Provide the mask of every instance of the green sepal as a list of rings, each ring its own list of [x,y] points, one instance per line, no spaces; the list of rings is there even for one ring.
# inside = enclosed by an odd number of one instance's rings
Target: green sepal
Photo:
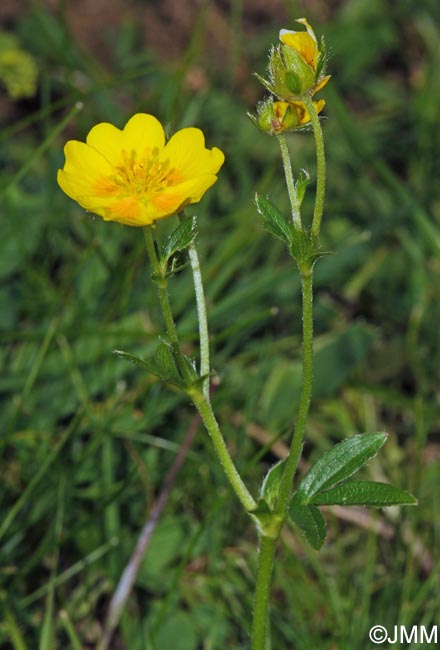
[[[366,481],[347,481],[329,490],[317,494],[311,499],[311,503],[318,505],[355,505],[375,507],[383,507],[395,505],[417,505],[417,499],[409,493],[393,485],[378,482]]]
[[[271,467],[264,478],[260,490],[260,496],[268,505],[271,511],[275,509],[277,504],[279,492],[279,487],[284,470],[286,459],[283,459]]]
[[[298,51],[283,43],[280,47],[281,57],[284,63],[284,81],[287,86],[287,75],[289,75],[289,79],[295,75],[297,82],[296,90],[292,93],[293,97],[286,97],[286,99],[291,99],[302,96],[306,91],[312,88],[315,84],[315,72]]]
[[[176,253],[184,250],[193,242],[197,235],[196,217],[192,217],[182,221],[178,227],[168,236],[161,248],[160,253],[161,262],[165,263]]]
[[[246,115],[251,121],[256,128],[260,129],[260,126],[258,120],[256,116],[249,112],[247,112]]]
[[[322,35],[320,42],[319,53],[319,57],[317,63],[316,75],[316,79],[318,82],[320,78],[324,76],[325,71],[328,61],[328,54],[326,46],[324,37]]]
[[[301,80],[296,72],[292,70],[287,70],[285,76],[285,84],[288,90],[295,96],[300,93],[302,85]]]
[[[271,538],[277,539],[285,520],[285,516],[281,514],[272,513],[268,504],[264,499],[260,498],[257,503],[257,507],[253,510],[249,512],[250,515],[256,525],[260,535]]]
[[[321,513],[317,507],[313,505],[302,505],[291,503],[289,507],[289,515],[291,520],[314,549],[318,551],[322,546],[326,537],[326,523]]]
[[[290,246],[292,235],[290,226],[282,214],[274,204],[268,199],[256,193],[255,198],[255,204],[259,213],[262,215],[264,228],[276,237],[280,239]]]
[[[257,73],[253,73],[253,74],[266,89],[272,94],[276,95],[276,91],[273,85],[267,80],[263,77]]]
[[[302,480],[291,502],[297,504],[309,504],[318,493],[339,483],[348,478],[362,467],[372,458],[376,455],[387,439],[387,434],[383,432],[375,433],[354,436],[339,443],[321,457],[309,470]]]

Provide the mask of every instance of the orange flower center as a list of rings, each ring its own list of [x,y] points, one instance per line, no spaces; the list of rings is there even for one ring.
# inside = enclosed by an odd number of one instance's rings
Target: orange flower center
[[[115,173],[111,176],[100,177],[95,183],[95,191],[100,196],[118,195],[135,197],[139,199],[159,193],[177,184],[183,180],[182,173],[170,165],[170,160],[160,160],[158,148],[150,149],[146,148],[140,157],[135,150],[122,150],[121,160],[119,164],[115,166]]]

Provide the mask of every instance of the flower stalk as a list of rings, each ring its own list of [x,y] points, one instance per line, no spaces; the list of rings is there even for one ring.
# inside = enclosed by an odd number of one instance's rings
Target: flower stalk
[[[160,304],[166,327],[177,366],[186,385],[191,385],[192,379],[181,349],[176,327],[174,321],[169,300],[168,289],[168,280],[166,276],[166,272],[160,263],[156,250],[155,243],[151,227],[144,227],[144,237],[147,251],[153,270],[153,278],[157,285]]]
[[[210,372],[209,337],[208,329],[206,305],[201,270],[197,250],[193,242],[188,247],[188,254],[192,271],[195,294],[198,319],[200,352],[200,375],[203,379],[202,384],[202,391],[206,401],[210,402],[210,380],[209,376]]]
[[[317,181],[315,203],[312,227],[312,232],[315,237],[319,236],[323,212],[326,181],[326,165],[324,141],[321,124],[313,102],[310,97],[305,97],[304,102],[309,113],[315,140],[317,171]]]
[[[300,231],[302,227],[300,209],[300,205],[297,194],[294,181],[290,156],[285,137],[281,134],[276,136],[280,147],[286,183],[291,207],[291,211],[293,223],[296,230]]]

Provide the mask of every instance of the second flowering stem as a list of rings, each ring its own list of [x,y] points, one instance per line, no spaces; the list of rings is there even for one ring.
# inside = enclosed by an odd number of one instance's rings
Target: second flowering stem
[[[257,504],[245,485],[238,472],[230,455],[211,406],[205,382],[202,391],[189,372],[187,361],[181,348],[169,301],[167,286],[168,282],[167,270],[162,267],[157,251],[151,227],[145,227],[144,231],[146,246],[153,270],[153,275],[158,287],[159,297],[166,328],[170,341],[177,366],[186,386],[186,391],[193,402],[203,421],[212,441],[217,456],[231,485],[246,511],[251,511],[255,509]],[[201,283],[196,287],[199,305],[203,289]],[[204,344],[207,344],[208,336],[207,330],[203,329]],[[204,353],[203,363],[206,367],[206,349]],[[193,254],[192,264],[195,261]]]

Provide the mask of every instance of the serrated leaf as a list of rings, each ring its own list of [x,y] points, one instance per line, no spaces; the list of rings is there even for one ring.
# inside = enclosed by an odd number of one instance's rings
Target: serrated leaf
[[[162,247],[161,256],[162,260],[167,260],[177,252],[186,249],[193,241],[197,235],[196,221],[195,217],[193,217],[183,221],[168,237]]]
[[[261,498],[268,504],[271,510],[275,508],[278,498],[279,486],[285,465],[286,459],[280,461],[271,467],[265,477],[261,486],[260,493]]]
[[[324,518],[318,508],[313,505],[299,505],[291,503],[289,507],[289,512],[290,518],[310,544],[315,550],[319,550],[322,546],[326,537],[326,526]]]
[[[417,505],[417,499],[412,495],[406,491],[392,485],[378,482],[366,481],[349,481],[339,485],[332,489],[317,494],[312,498],[311,502],[316,505],[359,505],[375,507],[384,507],[394,505]]]
[[[263,224],[266,230],[283,241],[288,245],[290,245],[291,239],[291,230],[284,217],[275,205],[271,203],[268,199],[256,193],[255,198],[255,202],[258,212],[263,216]]]
[[[120,358],[125,359],[140,366],[150,373],[156,376],[163,381],[174,385],[180,388],[184,388],[184,383],[177,369],[172,351],[169,345],[165,342],[161,342],[155,352],[154,356],[148,359],[119,350],[112,351]]]
[[[293,498],[295,503],[308,504],[316,494],[348,478],[373,458],[386,441],[388,435],[383,432],[369,434],[357,435],[336,445],[319,459],[309,470],[301,482]]]

